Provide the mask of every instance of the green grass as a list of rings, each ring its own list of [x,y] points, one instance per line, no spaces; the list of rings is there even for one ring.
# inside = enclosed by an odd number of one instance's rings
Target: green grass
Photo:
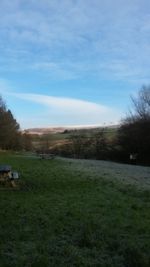
[[[5,163],[11,165],[14,170],[18,170],[21,177],[20,190],[0,189],[0,267],[51,267],[55,266],[70,267],[74,266],[78,267],[82,266],[89,267],[93,266],[108,267],[150,267],[150,258],[149,254],[150,248],[150,191],[145,189],[141,190],[133,186],[121,183],[114,179],[110,180],[102,176],[96,177],[92,179],[86,172],[77,170],[66,161],[58,160],[41,160],[34,158],[4,154],[0,154],[0,164]]]

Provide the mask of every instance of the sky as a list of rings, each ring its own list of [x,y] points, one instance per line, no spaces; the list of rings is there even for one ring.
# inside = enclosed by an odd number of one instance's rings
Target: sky
[[[106,125],[119,123],[122,118],[126,115],[130,107],[131,99],[131,95],[136,95],[140,88],[144,85],[150,85],[150,0],[144,0],[47,0],[0,0],[0,94],[13,114],[22,129],[38,127],[92,125]]]

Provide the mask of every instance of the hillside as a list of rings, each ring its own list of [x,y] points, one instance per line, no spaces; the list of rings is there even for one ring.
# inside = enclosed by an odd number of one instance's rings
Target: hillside
[[[150,203],[150,190],[149,185],[150,175],[150,168],[135,166],[123,165],[100,161],[73,160],[58,158],[51,160],[40,160],[31,154],[14,154],[0,153],[0,160],[1,164],[10,164],[12,168],[20,173],[20,189],[14,190],[0,187],[0,267],[14,267],[18,266],[45,267],[61,267],[65,266],[88,267],[94,266],[101,267],[126,267],[128,266],[149,267],[150,259],[149,250],[150,252],[150,215],[149,211]]]
[[[40,128],[33,128],[25,129],[25,133],[26,132],[30,134],[37,134],[41,135],[44,134],[59,133],[63,133],[65,131],[69,131],[71,132],[75,130],[77,131],[81,131],[83,130],[87,131],[91,131],[103,128],[102,126],[73,126],[67,126],[65,127],[56,127]],[[114,129],[118,128],[118,125],[109,125],[107,126],[103,126],[106,128],[110,129]]]
[[[25,130],[25,132],[27,132],[29,134],[37,134],[41,135],[44,134],[57,133],[61,133],[66,129],[62,127],[55,127],[57,128],[50,127],[48,128],[30,128]]]

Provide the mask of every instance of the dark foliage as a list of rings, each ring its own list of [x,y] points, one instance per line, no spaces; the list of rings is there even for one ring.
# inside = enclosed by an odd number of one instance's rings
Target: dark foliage
[[[137,155],[137,163],[142,164],[150,164],[150,87],[143,87],[139,92],[139,94],[137,98],[132,98],[132,100],[134,109],[133,113],[132,111],[129,116],[123,120],[122,124],[118,132],[118,143],[121,147],[121,152],[123,153],[126,160],[129,159],[129,154],[133,154]]]
[[[20,130],[20,127],[18,123],[14,117],[12,113],[9,109],[7,109],[6,105],[3,100],[1,96],[0,97],[0,149],[11,150],[18,150],[23,149],[27,150],[31,149],[31,142],[30,137],[26,134],[22,134]]]

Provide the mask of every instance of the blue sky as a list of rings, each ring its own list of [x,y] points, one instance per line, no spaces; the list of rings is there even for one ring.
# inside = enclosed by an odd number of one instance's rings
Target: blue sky
[[[150,82],[150,1],[146,0],[104,0],[12,0],[0,0],[0,93],[4,99],[22,128],[57,126],[70,125],[101,125],[119,122],[121,118],[125,116],[130,106],[130,96],[136,94],[143,84],[148,85]]]

